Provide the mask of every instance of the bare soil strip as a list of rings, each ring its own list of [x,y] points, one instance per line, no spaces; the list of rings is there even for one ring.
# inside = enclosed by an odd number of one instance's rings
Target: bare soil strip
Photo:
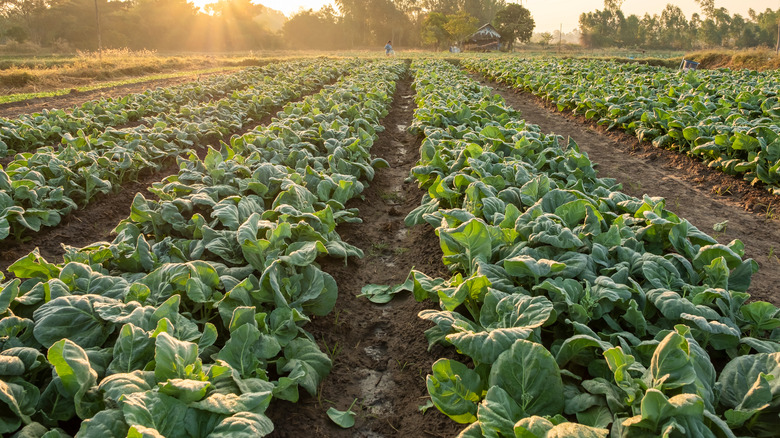
[[[624,133],[608,132],[584,118],[558,112],[552,105],[529,93],[516,91],[506,86],[475,75],[476,79],[493,88],[530,123],[537,124],[545,131],[572,138],[595,164],[600,177],[612,177],[623,185],[624,192],[639,197],[645,195],[666,197],[666,207],[723,243],[739,238],[746,246],[746,255],[759,262],[760,270],[753,277],[750,292],[753,300],[764,300],[780,306],[780,258],[780,222],[774,218],[780,211],[780,199],[759,188],[753,187],[742,180],[711,169],[702,163],[684,155],[652,146]],[[712,226],[728,220],[728,225],[723,232],[715,232]]]
[[[431,326],[416,316],[420,310],[434,307],[434,303],[419,304],[407,293],[402,293],[387,305],[378,305],[357,296],[365,284],[403,284],[412,266],[431,275],[446,275],[437,237],[429,227],[404,228],[403,220],[407,213],[418,206],[423,192],[412,182],[403,182],[418,159],[420,140],[405,131],[413,116],[414,104],[410,78],[405,78],[398,84],[392,108],[384,123],[385,128],[372,148],[371,154],[389,161],[390,168],[378,170],[375,178],[363,194],[365,199],[351,201],[347,207],[358,207],[363,224],[344,224],[337,227],[342,239],[361,248],[366,253],[362,260],[350,259],[346,266],[342,260],[325,260],[321,267],[334,277],[339,287],[339,297],[334,312],[306,326],[323,348],[328,350],[334,363],[333,370],[323,383],[319,397],[302,396],[298,403],[274,402],[268,412],[277,428],[271,437],[453,437],[463,428],[433,408],[423,414],[417,409],[428,400],[425,379],[434,361],[441,357],[454,357],[454,351],[437,346],[429,353],[423,331]],[[356,424],[352,429],[342,430],[328,419],[326,412],[330,406],[345,411],[355,399]]]

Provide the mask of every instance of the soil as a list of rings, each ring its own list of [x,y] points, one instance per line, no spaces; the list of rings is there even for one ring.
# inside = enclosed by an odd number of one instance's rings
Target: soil
[[[454,437],[463,427],[432,408],[423,413],[417,408],[428,401],[425,379],[433,362],[442,357],[456,358],[454,350],[434,346],[430,352],[423,332],[431,325],[417,317],[418,311],[435,307],[435,303],[417,303],[409,293],[401,293],[389,304],[379,305],[357,296],[365,284],[402,284],[413,267],[430,275],[450,277],[441,262],[442,255],[437,237],[430,227],[405,228],[403,222],[406,214],[419,205],[423,192],[412,182],[404,181],[418,160],[420,140],[405,131],[413,119],[414,103],[411,79],[407,77],[398,83],[392,108],[383,122],[385,129],[372,147],[372,155],[383,158],[390,164],[390,168],[379,170],[360,200],[354,200],[347,205],[359,209],[363,224],[342,224],[337,229],[343,240],[362,249],[366,256],[359,260],[327,260],[320,266],[333,276],[339,286],[339,297],[334,311],[328,316],[316,319],[306,327],[323,348],[331,352],[334,364],[332,371],[322,384],[317,398],[306,395],[298,403],[274,402],[267,413],[274,422],[276,430],[270,437],[367,437],[374,438],[404,436],[417,437]],[[343,430],[325,415],[330,406],[345,411],[357,399],[352,411],[357,414],[355,427]]]
[[[708,168],[704,163],[674,151],[656,148],[622,132],[608,131],[603,127],[570,113],[561,113],[550,103],[531,94],[473,75],[476,79],[493,88],[530,123],[537,124],[546,132],[572,138],[596,165],[599,177],[615,178],[623,187],[623,191],[633,196],[658,196],[666,198],[666,208],[690,222],[704,232],[714,237],[721,243],[728,243],[737,238],[745,244],[747,256],[757,261],[761,269],[753,277],[749,292],[754,300],[764,300],[780,306],[780,293],[776,290],[780,280],[780,259],[776,256],[780,249],[780,222],[776,219],[780,211],[780,198],[759,187],[754,187],[742,179]],[[728,220],[728,225],[723,232],[715,232],[712,226]]]

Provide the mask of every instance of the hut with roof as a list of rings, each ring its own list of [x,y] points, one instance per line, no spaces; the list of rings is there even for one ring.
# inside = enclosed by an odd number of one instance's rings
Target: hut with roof
[[[500,50],[501,46],[501,36],[498,32],[489,22],[481,27],[463,42],[463,47],[468,51],[487,51]]]

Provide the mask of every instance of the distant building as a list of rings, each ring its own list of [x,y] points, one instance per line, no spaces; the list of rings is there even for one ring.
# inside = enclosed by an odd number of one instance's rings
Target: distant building
[[[501,46],[501,36],[498,32],[492,25],[488,23],[479,28],[475,33],[465,39],[463,46],[466,51],[487,51],[500,50]]]

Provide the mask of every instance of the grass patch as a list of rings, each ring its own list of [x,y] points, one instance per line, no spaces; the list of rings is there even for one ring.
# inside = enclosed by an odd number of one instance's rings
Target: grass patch
[[[705,68],[709,69],[722,68],[761,70],[776,69],[780,68],[780,57],[776,55],[774,50],[763,48],[754,48],[756,49],[737,50],[719,49],[705,50],[686,53],[685,59],[693,60],[700,63],[701,68]]]

